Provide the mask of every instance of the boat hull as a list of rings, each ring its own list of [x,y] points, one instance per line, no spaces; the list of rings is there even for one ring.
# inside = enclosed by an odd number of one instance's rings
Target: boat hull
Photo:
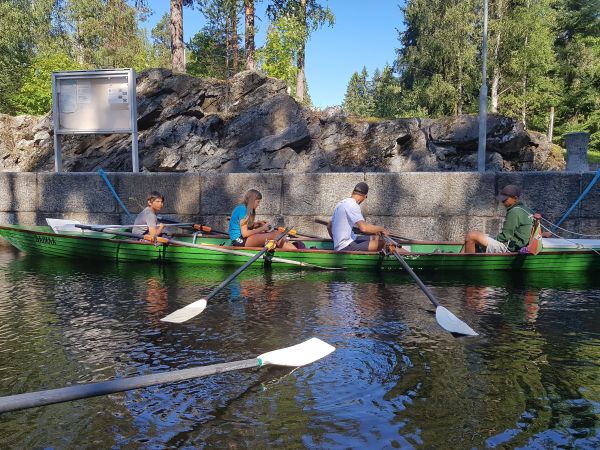
[[[102,233],[82,233],[54,234],[49,227],[0,226],[0,235],[16,248],[28,254],[67,258],[124,261],[137,261],[184,264],[202,264],[215,266],[240,265],[244,263],[260,249],[242,249],[248,256],[227,254],[215,251],[172,245],[154,245],[149,242],[120,238]],[[459,254],[460,245],[453,243],[416,243],[409,246],[411,253],[403,257],[414,270],[431,271],[477,271],[486,270],[547,271],[565,271],[588,272],[600,269],[600,251],[596,249],[554,249],[534,255],[510,253],[502,254]],[[368,252],[335,252],[330,249],[331,241],[306,241],[308,245],[318,248],[294,251],[277,251],[275,256],[327,267],[342,267],[346,269],[371,270],[399,269],[400,263],[392,256]],[[229,240],[214,238],[203,238],[197,242],[206,245],[217,245],[221,248],[240,250],[240,248],[223,246]],[[289,266],[284,263],[272,262],[273,266]]]

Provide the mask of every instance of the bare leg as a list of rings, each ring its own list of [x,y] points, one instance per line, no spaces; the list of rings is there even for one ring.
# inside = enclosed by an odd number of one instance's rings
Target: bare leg
[[[484,247],[487,247],[488,239],[487,235],[481,232],[477,231],[469,231],[465,239],[465,243],[463,248],[462,253],[476,253],[476,243]]]
[[[281,233],[278,231],[274,231],[269,233],[260,233],[250,236],[246,239],[245,246],[250,247],[263,247],[267,240],[271,240],[277,238]],[[284,239],[280,239],[277,243],[278,247],[284,250],[297,250],[297,248],[292,244]]]
[[[385,243],[383,239],[380,239],[379,235],[371,235],[370,238],[368,250],[373,252],[381,250],[384,247]]]

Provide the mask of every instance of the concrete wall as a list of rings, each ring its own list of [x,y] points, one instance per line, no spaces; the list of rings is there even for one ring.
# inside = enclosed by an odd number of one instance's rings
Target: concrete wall
[[[263,200],[258,214],[278,225],[286,224],[311,234],[327,235],[324,226],[313,223],[315,218],[328,219],[336,203],[349,195],[356,182],[365,181],[371,186],[368,198],[363,205],[363,212],[368,221],[386,226],[399,235],[421,239],[460,240],[468,229],[477,229],[493,234],[498,232],[504,216],[504,207],[493,199],[504,184],[519,184],[524,188],[523,200],[551,222],[557,222],[592,180],[594,173],[539,172],[489,173],[464,172],[460,173],[421,172],[411,173],[237,174],[204,175],[185,173],[109,173],[108,177],[130,212],[135,214],[145,206],[147,192],[156,189],[165,195],[166,203],[162,213],[176,215],[184,221],[193,220],[226,231],[230,213],[248,188],[255,188],[262,192]],[[44,224],[47,217],[74,219],[91,224],[130,223],[98,173],[5,173],[0,173],[0,224]],[[580,233],[600,234],[600,181],[572,213],[562,227]]]

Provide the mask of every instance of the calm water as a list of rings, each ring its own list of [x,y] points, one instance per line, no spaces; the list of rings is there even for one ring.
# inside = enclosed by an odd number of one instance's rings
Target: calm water
[[[5,448],[445,448],[570,448],[595,449],[600,447],[600,281],[574,275],[535,275],[517,278],[506,275],[422,277],[443,304],[480,333],[476,338],[455,338],[438,327],[429,302],[410,278],[398,272],[379,274],[343,273],[327,274],[308,271],[248,271],[212,301],[202,315],[183,325],[163,324],[158,319],[209,292],[232,271],[133,264],[88,264],[48,258],[30,258],[0,247],[0,396],[81,383],[244,359],[316,336],[337,347],[337,351],[316,363],[296,370],[268,367],[235,372],[106,396],[0,415],[0,447]]]

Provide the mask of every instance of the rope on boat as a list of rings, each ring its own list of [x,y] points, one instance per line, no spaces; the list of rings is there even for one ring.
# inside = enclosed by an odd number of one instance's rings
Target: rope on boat
[[[545,230],[549,232],[553,236],[562,239],[576,246],[576,248],[581,249],[590,250],[599,255],[600,255],[600,251],[593,248],[587,248],[581,244],[569,239],[567,239],[557,234],[551,229],[547,227],[540,223],[541,227]],[[597,237],[597,235],[588,235],[576,233],[572,233],[581,236]],[[571,233],[570,231],[559,227],[555,227],[567,232]],[[550,225],[554,225],[549,221],[542,217],[542,220],[547,221]]]
[[[562,238],[562,237],[556,234],[555,234],[553,230],[558,229],[565,232],[578,236],[584,237],[595,238],[600,237],[600,235],[584,234],[575,232],[561,227],[542,217],[542,221],[547,222],[549,226],[550,226],[554,229],[551,230],[546,227],[542,225],[542,227],[548,231],[555,236]]]

